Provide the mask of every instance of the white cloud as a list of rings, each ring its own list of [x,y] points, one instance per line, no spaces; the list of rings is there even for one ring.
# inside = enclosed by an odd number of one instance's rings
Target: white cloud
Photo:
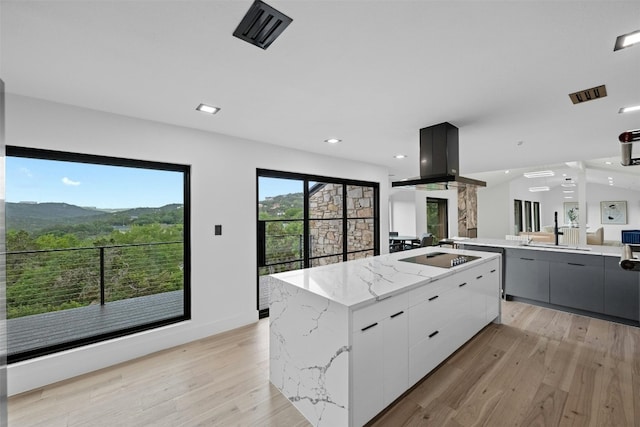
[[[19,170],[21,174],[25,176],[30,178],[34,176],[33,175],[31,171],[27,168],[25,167],[21,167]]]
[[[71,186],[79,186],[81,183],[78,181],[74,181],[70,179],[67,177],[63,177],[62,180],[63,184]]]

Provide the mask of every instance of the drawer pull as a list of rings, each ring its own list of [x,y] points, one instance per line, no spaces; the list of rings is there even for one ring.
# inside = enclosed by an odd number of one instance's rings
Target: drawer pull
[[[496,272],[496,269],[493,269],[489,272],[492,273]]]
[[[378,325],[377,321],[376,323],[372,324],[361,329],[362,333],[363,332],[374,327]]]
[[[459,287],[462,287],[467,285],[467,283],[465,282],[461,284],[459,284]]]
[[[478,280],[484,277],[482,276],[484,275],[479,275],[481,276],[477,276],[476,279]]]
[[[577,266],[585,266],[585,264],[576,263],[572,263],[570,262],[567,264]]]
[[[432,301],[440,297],[438,296],[440,295],[436,295],[436,296],[431,297],[427,300],[429,301]]]
[[[405,311],[401,311],[399,312],[394,314],[389,317],[392,318],[392,319],[403,314],[404,312]]]
[[[530,258],[526,258],[522,257],[519,259],[530,261],[534,261],[534,259]]]
[[[435,336],[440,332],[436,330],[437,331],[435,331],[430,334],[429,334],[428,338],[431,338]]]

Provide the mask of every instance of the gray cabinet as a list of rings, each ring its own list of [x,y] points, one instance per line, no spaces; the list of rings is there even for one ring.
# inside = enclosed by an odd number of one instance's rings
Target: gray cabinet
[[[605,257],[604,280],[604,314],[637,321],[640,320],[640,273],[631,271],[626,271],[619,267],[619,257]]]
[[[550,263],[549,275],[550,303],[598,313],[604,313],[604,281],[603,256],[557,253],[554,261]]]
[[[542,251],[514,249],[507,249],[505,263],[505,294],[512,296],[520,297],[543,302],[549,302],[549,267],[548,254]]]

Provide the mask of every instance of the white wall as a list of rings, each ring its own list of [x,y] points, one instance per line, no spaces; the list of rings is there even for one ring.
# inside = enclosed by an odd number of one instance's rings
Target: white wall
[[[586,223],[591,230],[601,227],[604,229],[604,240],[621,242],[621,230],[627,230],[640,229],[640,191],[613,187],[613,186],[594,184],[587,184],[587,212]],[[606,224],[601,224],[601,216],[600,203],[603,201],[627,201],[627,224],[622,225]]]
[[[270,169],[376,182],[380,183],[380,242],[386,242],[388,231],[388,170],[383,167],[298,151],[242,139],[63,105],[14,95],[7,95],[6,143],[10,145],[191,165],[192,289],[192,320],[141,333],[13,364],[8,369],[9,395],[14,394],[78,375],[256,321],[256,168]],[[223,236],[213,236],[213,224],[223,224]],[[389,249],[382,243],[381,253]]]
[[[448,199],[448,223],[449,237],[458,235],[458,208],[457,189],[428,191],[412,189],[392,189],[389,197],[390,217],[390,230],[394,231],[398,231],[399,235],[419,236],[427,232],[426,197]]]
[[[477,200],[478,206],[478,216],[477,221],[479,238],[504,238],[505,235],[512,234],[513,226],[513,204],[509,196],[509,183],[502,183],[497,185],[478,188]]]
[[[391,189],[389,199],[389,230],[397,232],[399,235],[410,236],[416,235],[416,207],[414,191],[405,189]]]

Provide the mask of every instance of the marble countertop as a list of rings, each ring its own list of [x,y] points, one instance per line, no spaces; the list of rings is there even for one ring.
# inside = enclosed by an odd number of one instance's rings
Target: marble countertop
[[[435,247],[416,249],[323,266],[274,274],[270,276],[274,278],[308,291],[353,309],[417,287],[478,265],[500,256],[494,253]],[[398,261],[403,258],[429,253],[430,252],[442,252],[477,256],[481,258],[449,269]]]
[[[524,245],[525,242],[516,240],[509,240],[486,238],[472,238],[468,239],[451,239],[456,243],[483,246],[524,249],[531,250],[554,251],[568,253],[576,253],[588,255],[595,255],[620,257],[622,254],[622,247],[616,246],[584,245],[573,246],[571,245],[560,245],[560,247],[555,247],[551,244],[543,244],[534,242],[530,245]]]

